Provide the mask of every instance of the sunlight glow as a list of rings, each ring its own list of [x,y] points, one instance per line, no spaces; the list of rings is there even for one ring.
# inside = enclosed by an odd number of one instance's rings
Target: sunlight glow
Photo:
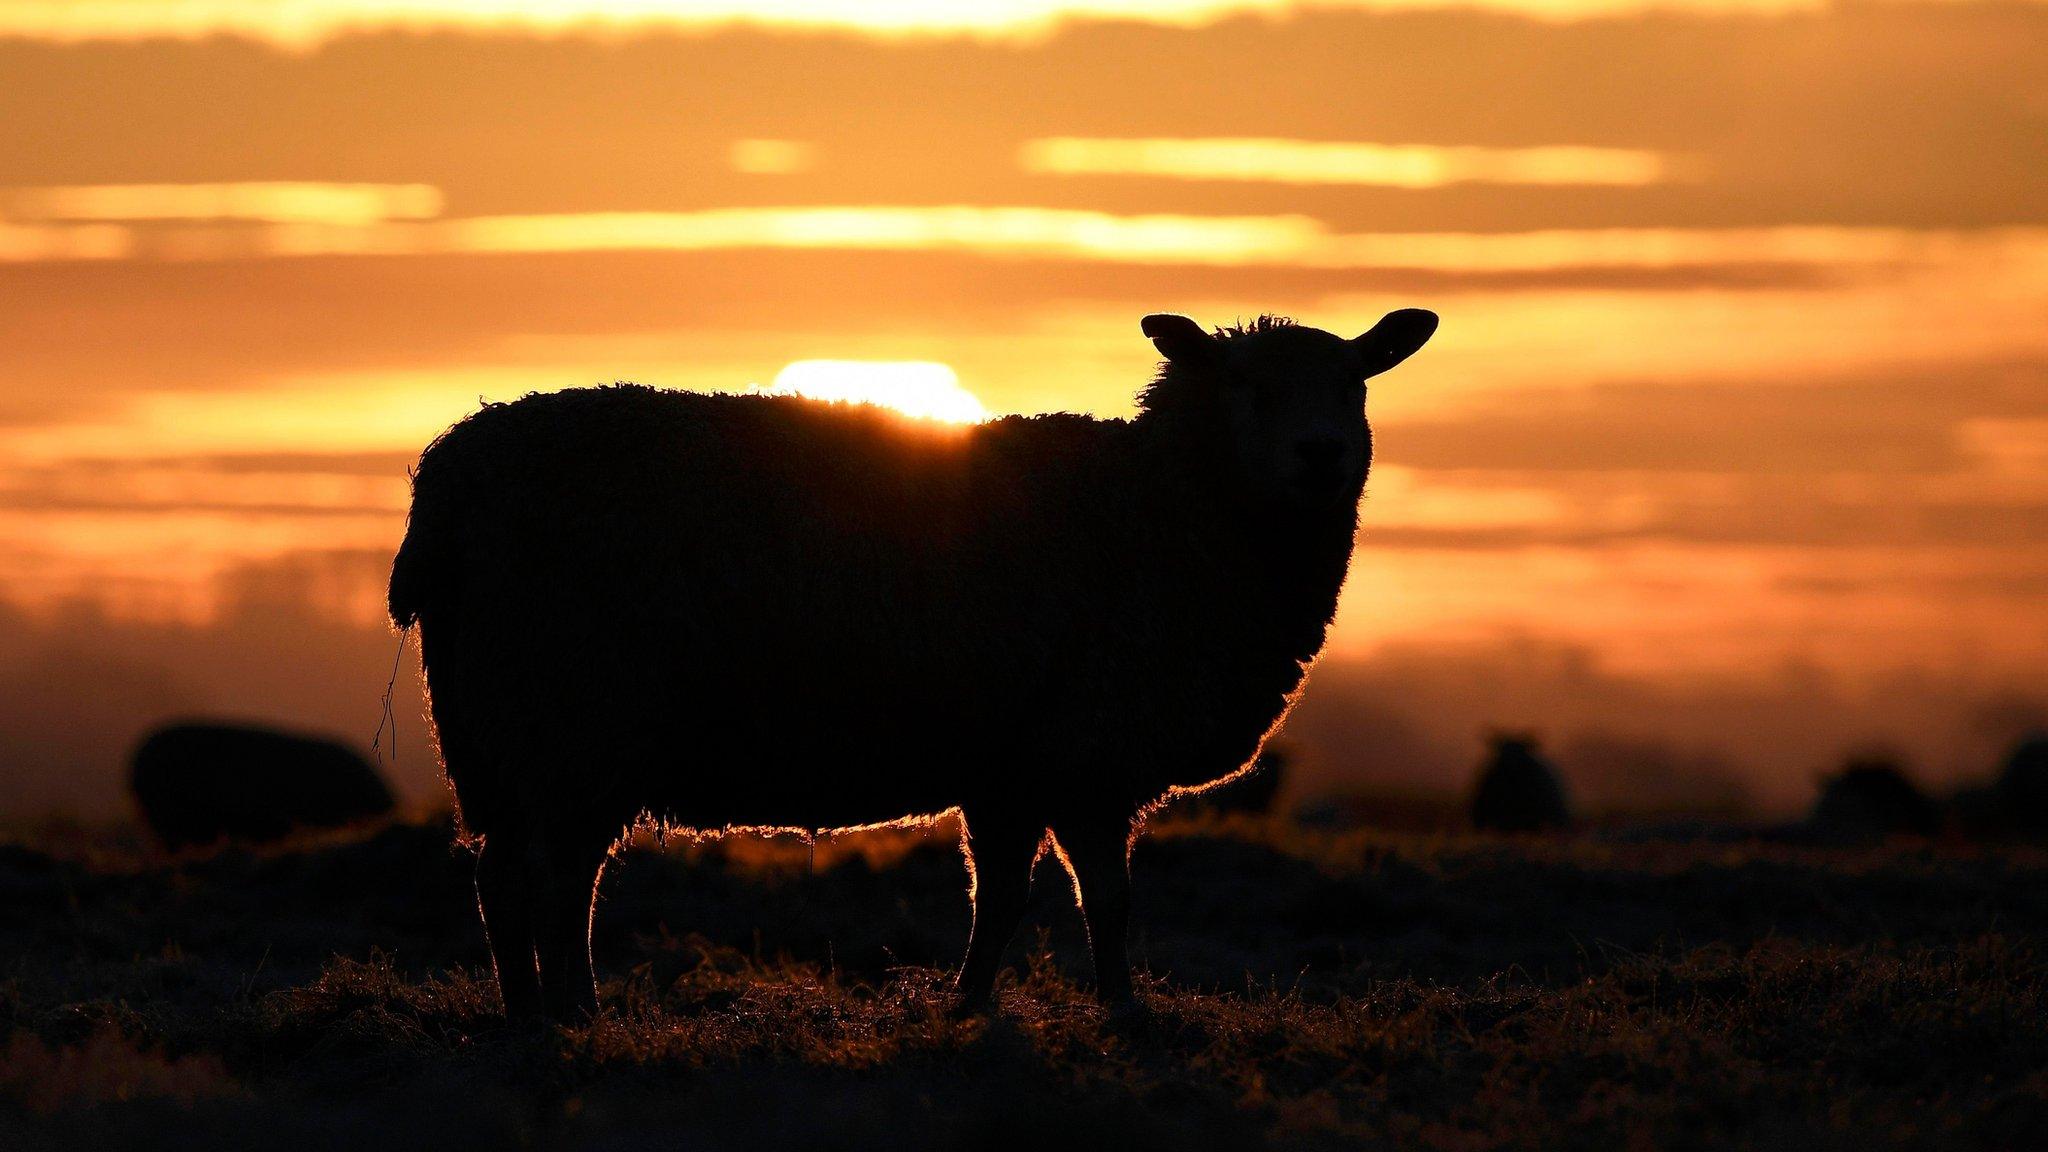
[[[127,259],[135,255],[136,233],[131,229],[117,224],[100,224],[57,226],[41,225],[14,225],[0,218],[0,263],[29,263]]]
[[[882,405],[915,417],[954,423],[980,423],[991,415],[975,396],[960,385],[954,370],[945,364],[926,361],[868,361],[819,359],[792,362],[780,371],[764,394],[802,396],[817,400]]]
[[[870,35],[964,35],[1009,40],[1042,38],[1067,21],[1082,19],[1126,20],[1174,26],[1199,26],[1250,13],[1279,17],[1317,9],[1380,12],[1481,9],[1561,22],[1651,11],[1775,14],[1823,10],[1828,0],[983,0],[968,5],[953,0],[290,0],[0,0],[0,34],[61,41],[239,34],[294,48],[312,47],[347,33],[382,29],[608,33],[745,24],[771,27],[848,29]]]
[[[789,175],[803,173],[815,166],[816,146],[805,142],[777,139],[743,139],[733,142],[728,151],[729,162],[735,171],[753,175]]]
[[[1656,268],[1778,264],[1844,268],[1946,262],[1975,253],[2039,269],[2048,250],[2048,229],[2020,227],[1969,231],[1803,225],[1720,229],[1664,228],[1565,229],[1506,233],[1337,233],[1308,215],[1120,215],[1075,208],[940,206],[746,207],[683,212],[616,212],[517,215],[346,223],[159,224],[0,224],[0,262],[94,259],[219,260],[297,256],[787,249],[962,252],[985,256],[1125,264],[1343,269],[1398,269],[1474,273],[1515,273],[1577,268]]]
[[[947,250],[1140,262],[1200,256],[1203,263],[1255,263],[1261,251],[1298,251],[1312,243],[1318,228],[1311,219],[1292,216],[1218,217],[1166,215],[1122,216],[1090,211],[1020,207],[936,206],[932,207],[854,206],[805,208],[733,208],[681,213],[608,213],[482,217],[411,229],[386,229],[402,251],[421,241],[427,251],[518,252],[613,250],[712,250],[758,248],[806,248],[872,250]],[[326,237],[310,230],[289,239],[318,249]]]
[[[19,188],[0,192],[0,215],[20,220],[58,221],[229,220],[359,226],[390,220],[426,220],[439,215],[445,202],[441,191],[432,185],[268,181],[227,183],[90,185]]]
[[[1368,540],[1375,531],[1419,528],[1444,530],[1546,527],[1570,523],[1574,510],[1558,493],[1535,486],[1496,486],[1462,485],[1400,465],[1375,464],[1368,479],[1372,513],[1363,530]]]
[[[295,471],[223,470],[202,457],[132,465],[117,460],[27,474],[0,471],[0,506],[24,510],[90,511],[206,510],[223,512],[276,510],[305,515],[384,512],[403,515],[410,495],[404,475],[353,475]]]
[[[1630,149],[1576,146],[1508,148],[1310,141],[1275,138],[1159,138],[1119,139],[1054,137],[1031,140],[1019,149],[1019,164],[1026,172],[1057,175],[1125,175],[1213,181],[1268,182],[1298,185],[1370,185],[1420,189],[1463,183],[1644,186],[1673,179],[1675,165],[1659,152]]]

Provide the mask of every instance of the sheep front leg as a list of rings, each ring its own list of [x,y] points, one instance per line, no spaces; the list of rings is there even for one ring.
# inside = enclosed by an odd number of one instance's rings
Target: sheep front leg
[[[972,1015],[988,1007],[1004,951],[1026,910],[1033,867],[1045,828],[993,817],[966,818],[963,842],[972,879],[971,892],[973,919],[967,953],[955,983],[959,998],[954,1009],[955,1015]]]
[[[1079,902],[1087,926],[1096,974],[1098,998],[1107,1005],[1121,1009],[1135,1004],[1127,942],[1131,898],[1128,862],[1131,836],[1130,818],[1094,818],[1056,825],[1053,830],[1075,882]]]

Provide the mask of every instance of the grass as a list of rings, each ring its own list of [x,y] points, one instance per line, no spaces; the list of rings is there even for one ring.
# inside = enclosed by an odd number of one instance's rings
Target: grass
[[[965,944],[964,872],[945,834],[883,836],[821,853],[813,870],[802,848],[741,843],[629,852],[607,877],[596,935],[606,1014],[588,1027],[538,1033],[499,1019],[463,858],[434,823],[167,863],[104,847],[83,854],[0,848],[0,1148],[879,1148],[1113,1145],[1132,1148],[2027,1148],[2048,1130],[2048,858],[1907,846],[1839,852],[1748,844],[1403,837],[1240,821],[1162,828],[1138,849],[1136,950],[1149,1017],[1113,1021],[1092,1004],[1082,929],[1056,865],[1045,864],[993,1018],[949,1020],[944,970]]]

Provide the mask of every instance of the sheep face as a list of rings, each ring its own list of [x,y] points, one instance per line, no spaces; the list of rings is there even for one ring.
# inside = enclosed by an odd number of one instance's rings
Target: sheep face
[[[1169,360],[1168,377],[1182,377],[1174,386],[1201,394],[1202,408],[1220,416],[1234,465],[1245,488],[1270,501],[1308,506],[1357,501],[1371,458],[1371,435],[1365,415],[1366,379],[1390,368],[1421,347],[1436,328],[1436,316],[1418,309],[1392,313],[1371,331],[1353,340],[1270,317],[1240,327],[1209,334],[1184,316],[1147,316],[1143,328]]]
[[[1277,329],[1225,343],[1224,402],[1230,421],[1230,441],[1244,481],[1263,496],[1281,501],[1315,504],[1358,497],[1370,463],[1371,441],[1365,414],[1366,385],[1350,353],[1347,340],[1313,329]]]

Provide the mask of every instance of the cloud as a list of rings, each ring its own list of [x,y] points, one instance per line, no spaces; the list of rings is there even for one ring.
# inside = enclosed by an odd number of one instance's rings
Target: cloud
[[[458,215],[695,209],[768,203],[1023,203],[1117,213],[1310,214],[1340,231],[1483,231],[1596,226],[1738,226],[1815,221],[1938,227],[2042,220],[2034,178],[2048,154],[2038,123],[2035,71],[2048,10],[2034,4],[1851,4],[1787,19],[1671,15],[1562,24],[1478,13],[1306,13],[1288,21],[1234,20],[1193,28],[1085,23],[1036,42],[876,41],[842,35],[744,30],[653,36],[362,35],[299,53],[230,38],[103,45],[0,41],[0,148],[13,183],[52,184],[300,178],[435,184]],[[1508,148],[1573,146],[1703,154],[1713,179],[1694,187],[1361,189],[1193,185],[1181,181],[1023,176],[1014,167],[1017,147],[1050,136],[1149,138],[1276,135],[1311,140]],[[800,140],[818,150],[810,171],[767,179],[731,168],[730,146],[745,139]]]
[[[1051,137],[1027,141],[1019,148],[1018,163],[1024,171],[1063,176],[1102,175],[1163,177],[1168,179],[1314,185],[1379,186],[1419,189],[1466,183],[1582,186],[1646,186],[1679,178],[1684,163],[1652,151],[1564,145],[1506,148],[1300,140],[1276,137],[1115,139],[1111,138]]]
[[[1388,474],[1367,506],[1365,538],[1376,545],[1508,548],[1547,545],[1589,546],[1642,539],[1816,547],[1945,545],[2019,548],[2048,534],[2048,422],[2048,362],[1959,363],[1930,373],[1866,373],[1822,379],[1621,382],[1500,393],[1438,415],[1379,424],[1379,457]],[[1460,518],[1452,512],[1492,508],[1523,509],[1526,515]],[[2029,569],[2008,574],[2024,583],[2036,575]]]
[[[1548,743],[1571,787],[1591,806],[1639,810],[1757,803],[1770,812],[1795,813],[1812,801],[1816,780],[1853,749],[1878,745],[1896,748],[1930,781],[1954,783],[1992,774],[2005,750],[2048,710],[2048,697],[2014,691],[1997,680],[1901,673],[1855,678],[1796,664],[1759,668],[1743,675],[1652,676],[1613,671],[1591,650],[1569,644],[1509,636],[1474,644],[1407,644],[1362,659],[1323,660],[1311,674],[1308,690],[1286,723],[1282,738],[1304,750],[1298,780],[1306,790],[1401,787],[1460,792],[1469,787],[1485,754],[1484,737],[1491,728],[1532,729]]]
[[[110,511],[221,512],[249,515],[357,516],[402,514],[408,497],[406,478],[414,457],[407,453],[336,453],[316,451],[195,455],[191,457],[75,458],[56,463],[0,469],[0,509],[22,512]]]
[[[1826,0],[1580,0],[1570,5],[1544,0],[996,0],[958,6],[849,0],[558,0],[543,5],[527,0],[301,0],[285,8],[255,0],[167,6],[144,0],[102,0],[85,6],[64,0],[5,0],[0,3],[0,33],[67,42],[86,39],[134,40],[158,37],[249,36],[289,49],[301,49],[369,29],[423,33],[467,30],[547,35],[717,29],[741,25],[805,31],[848,32],[889,39],[971,36],[984,41],[1037,42],[1065,23],[1108,20],[1194,28],[1247,15],[1281,20],[1308,11],[1424,12],[1448,8],[1484,10],[1557,22],[1668,12],[1775,15],[1823,10]]]
[[[1960,363],[1909,373],[1828,378],[1629,382],[1595,382],[1580,387],[1526,391],[1490,396],[1464,410],[1388,428],[1387,435],[1403,466],[1450,470],[1483,469],[1506,473],[1611,471],[1803,476],[1851,471],[1886,476],[1954,473],[1976,465],[1960,432],[1969,420],[2048,417],[2048,360],[2007,363]]]

